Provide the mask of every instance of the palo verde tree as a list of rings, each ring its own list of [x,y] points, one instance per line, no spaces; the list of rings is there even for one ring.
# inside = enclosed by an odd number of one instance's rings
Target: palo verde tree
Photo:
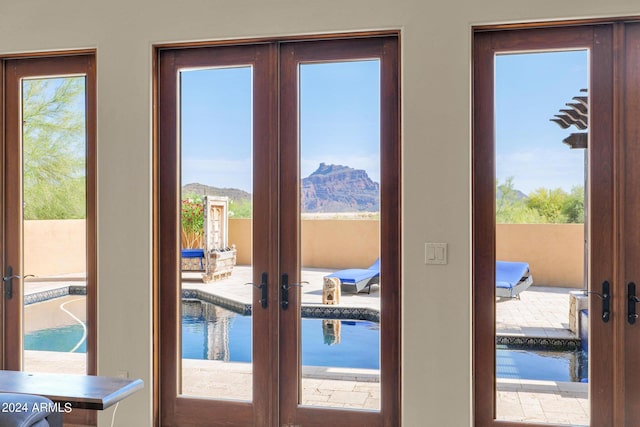
[[[85,79],[81,77],[27,79],[22,82],[23,153],[24,197],[24,219],[77,219],[86,217],[86,164],[85,99]]]
[[[508,177],[504,183],[496,182],[496,223],[584,223],[584,187],[580,186],[573,187],[569,194],[560,188],[552,189],[538,188],[527,196],[514,188],[513,177]]]
[[[508,177],[503,185],[496,181],[496,223],[540,223],[545,221],[537,211],[528,207],[525,201],[525,196],[517,191],[514,187],[513,177]]]
[[[584,223],[584,187],[580,186],[576,186],[568,193],[559,188],[550,190],[545,188],[540,188],[531,193],[526,201],[527,207],[536,211],[544,218],[544,222],[549,223]]]

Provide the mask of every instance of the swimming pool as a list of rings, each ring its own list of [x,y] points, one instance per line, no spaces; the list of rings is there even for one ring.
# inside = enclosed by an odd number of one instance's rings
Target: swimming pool
[[[182,356],[187,359],[220,360],[238,362],[251,362],[251,318],[201,301],[183,300],[182,341]],[[379,324],[367,321],[328,319],[302,318],[302,364],[306,366],[323,366],[374,369],[379,369]]]
[[[231,361],[247,363],[251,361],[251,318],[199,300],[183,300],[182,345],[183,358],[190,359]],[[329,366],[355,368],[379,369],[379,324],[374,322],[346,320],[303,318],[302,323],[302,363],[306,366]],[[584,350],[566,351],[552,351],[521,349],[498,346],[496,353],[496,373],[498,378],[585,382],[588,375],[588,357]],[[83,338],[83,325],[75,325],[40,330],[25,334],[25,350],[69,352],[82,341],[76,352],[86,352],[86,342]]]
[[[565,351],[511,349],[505,346],[499,346],[496,352],[496,374],[498,378],[541,380],[573,382],[586,382],[588,377],[588,356],[586,351],[580,349]]]
[[[218,306],[197,300],[183,300],[182,305],[183,314],[182,325],[182,355],[184,359],[216,360],[251,363],[251,317],[242,315]],[[379,324],[367,321],[306,318],[302,319],[302,363],[306,366],[323,366],[374,369],[379,369]],[[25,350],[69,352],[82,340],[75,352],[86,352],[86,340],[83,340],[83,325],[75,325],[39,330],[25,334]]]
[[[86,353],[86,339],[84,339],[84,329],[82,325],[77,324],[72,325],[45,329],[34,331],[24,335],[24,346],[25,350],[67,352]]]

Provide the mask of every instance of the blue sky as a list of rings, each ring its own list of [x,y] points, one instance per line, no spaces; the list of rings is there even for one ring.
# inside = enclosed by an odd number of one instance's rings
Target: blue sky
[[[251,192],[252,112],[252,67],[240,67],[186,71],[182,72],[181,79],[182,184],[195,183],[193,182],[224,188],[238,188]]]
[[[540,187],[570,189],[584,183],[584,150],[571,150],[562,142],[575,128],[564,130],[549,119],[588,86],[588,51],[572,51],[499,55],[496,59],[496,176],[501,183],[513,176],[516,189],[529,193]],[[379,103],[379,61],[354,61],[300,65],[300,97],[301,175],[305,177],[312,173],[321,162],[346,165],[358,169],[364,169],[374,181],[379,182]],[[239,188],[251,192],[252,90],[252,68],[242,67],[183,71],[181,81],[181,105],[183,184],[194,182],[221,187]]]
[[[370,178],[376,182],[380,182],[380,159],[379,155],[380,125],[380,100],[379,61],[360,61],[343,63],[306,64],[301,66],[300,74],[301,152],[301,176],[306,177],[318,168],[319,163],[338,164],[366,170]]]
[[[364,169],[374,181],[379,182],[379,103],[379,61],[358,61],[315,64],[303,64],[300,68],[300,94],[301,176],[306,177],[314,171],[321,162],[346,165],[356,169]],[[251,163],[252,119],[251,92],[252,71],[250,67],[182,71],[181,80],[182,184],[197,182],[218,187],[238,188],[251,192]]]
[[[514,187],[528,194],[538,188],[561,188],[569,192],[573,186],[584,185],[584,150],[572,150],[561,141],[571,134],[580,131],[573,126],[565,130],[549,120],[575,96],[582,95],[579,89],[588,88],[588,51],[582,50],[555,52],[500,55],[496,57],[495,93],[496,121],[496,177],[502,183],[509,177],[514,177]]]

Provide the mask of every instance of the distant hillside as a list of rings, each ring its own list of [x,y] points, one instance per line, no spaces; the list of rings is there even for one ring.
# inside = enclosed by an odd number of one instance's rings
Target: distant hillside
[[[225,196],[234,201],[251,200],[251,194],[243,190],[232,188],[221,188],[194,183],[183,185],[182,190],[182,195],[193,194],[201,196],[207,195],[216,196]]]
[[[528,199],[528,195],[519,190],[515,189],[514,188],[515,198],[518,200],[524,200]],[[499,186],[496,190],[496,199],[500,199],[502,196],[502,192],[500,187]]]
[[[316,171],[307,177],[302,179],[301,204],[303,213],[337,213],[378,212],[380,208],[380,188],[379,184],[371,180],[366,171],[356,169],[346,166],[321,163]],[[196,183],[191,183],[183,186],[182,194],[225,196],[232,200],[237,202],[251,199],[251,194],[242,190],[231,188],[219,188]]]
[[[323,163],[308,177],[302,179],[302,192],[301,196],[302,212],[375,212],[380,210],[380,187],[378,183],[372,181],[365,170],[359,170],[340,165],[328,165]]]

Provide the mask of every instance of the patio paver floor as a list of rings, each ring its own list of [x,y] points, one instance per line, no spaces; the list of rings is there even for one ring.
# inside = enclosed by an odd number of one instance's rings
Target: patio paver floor
[[[499,419],[525,421],[567,423],[575,425],[588,424],[588,413],[587,384],[498,379],[497,384],[497,402]],[[568,288],[551,288],[533,286],[521,294],[521,299],[496,301],[497,335],[504,335],[569,338],[573,335],[568,329],[569,292]],[[303,378],[304,405],[336,406],[369,409],[378,409],[380,404],[378,373],[364,372],[357,379],[345,372],[335,373],[321,367],[305,367],[307,378]],[[211,361],[189,361],[185,363],[184,374],[188,384],[194,378],[193,385],[201,393],[208,388],[200,382],[215,375],[216,379],[208,385],[213,394],[229,393],[228,398],[247,398],[250,394],[251,381],[247,379],[247,364],[228,364],[224,370],[226,375],[235,377],[229,387],[225,385],[219,369],[211,365]],[[243,284],[251,282],[251,268],[238,265],[230,278],[205,284],[200,280],[201,272],[183,272],[183,289],[198,289],[244,303],[250,304],[254,287]],[[305,269],[302,280],[310,282],[301,288],[303,305],[322,305],[322,277],[333,270],[323,269]],[[342,293],[340,306],[361,307],[379,310],[380,305],[378,287],[374,285],[370,295],[363,293],[358,294]],[[75,358],[84,356],[76,354],[53,355],[47,352],[27,352],[30,366],[41,364],[42,370],[59,369],[68,357]],[[82,284],[77,276],[52,280],[33,280],[25,283],[26,293],[38,292],[66,286]],[[351,393],[351,397],[342,396],[344,392]]]
[[[497,379],[497,418],[501,420],[576,425],[589,425],[588,384],[584,383],[530,380],[524,379],[515,380],[509,379]],[[561,338],[575,338],[575,334],[569,330],[569,292],[576,289],[533,286],[520,294],[521,299],[500,300],[496,302],[496,334],[506,336]]]

